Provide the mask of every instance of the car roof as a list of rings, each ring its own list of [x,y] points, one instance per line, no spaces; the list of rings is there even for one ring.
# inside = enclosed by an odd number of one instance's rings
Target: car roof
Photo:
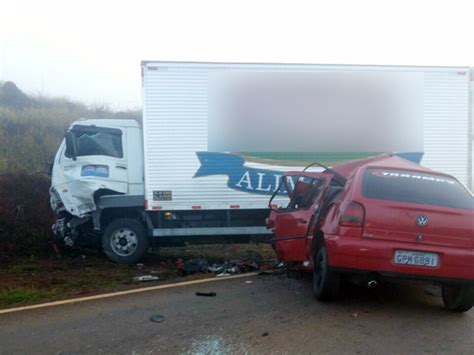
[[[443,173],[437,172],[413,162],[398,156],[389,154],[385,154],[365,159],[355,160],[334,166],[330,169],[337,172],[346,178],[356,170],[364,168],[380,168],[404,170],[408,170],[414,172],[436,174],[446,176],[451,176]]]
[[[435,171],[412,162],[403,158],[396,156],[390,156],[382,159],[369,162],[364,165],[368,168],[387,168],[394,169],[415,171],[420,172],[431,173],[435,173]]]
[[[284,173],[284,176],[290,176],[295,175],[312,178],[321,178],[323,174],[323,176],[327,176],[332,177],[332,174],[323,171],[319,172],[315,172],[295,171],[289,171]]]
[[[322,173],[327,176],[333,175],[332,171],[336,172],[345,178],[347,178],[357,170],[368,168],[376,168],[400,170],[404,170],[421,173],[426,173],[453,178],[451,175],[439,172],[420,165],[404,158],[393,154],[383,154],[365,159],[353,160],[333,166],[329,169],[325,170],[321,173],[315,172],[290,171],[285,173],[285,175],[293,175],[304,176],[314,178],[320,178]]]

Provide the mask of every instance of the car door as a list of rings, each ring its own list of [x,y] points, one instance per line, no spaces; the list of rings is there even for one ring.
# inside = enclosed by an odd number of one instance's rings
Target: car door
[[[316,206],[320,196],[325,187],[325,180],[322,174],[318,174],[312,173],[311,176],[303,175],[284,175],[283,182],[290,201],[287,207],[272,211],[271,217],[274,228],[274,247],[280,259],[291,262],[301,262],[307,259],[306,252],[307,232],[312,221]]]

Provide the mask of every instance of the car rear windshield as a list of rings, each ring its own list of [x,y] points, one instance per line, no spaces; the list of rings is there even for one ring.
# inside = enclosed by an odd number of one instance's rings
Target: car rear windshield
[[[362,189],[363,195],[370,198],[429,205],[434,205],[455,208],[474,209],[474,199],[470,193],[457,181],[448,177],[429,174],[395,170],[389,169],[368,169],[365,173]]]

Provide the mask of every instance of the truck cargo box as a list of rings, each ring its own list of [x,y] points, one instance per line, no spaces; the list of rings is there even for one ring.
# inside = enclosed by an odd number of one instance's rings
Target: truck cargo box
[[[270,194],[278,187],[282,171],[299,169],[316,160],[329,165],[348,159],[363,158],[385,152],[424,152],[422,165],[451,174],[467,185],[471,175],[470,108],[470,68],[323,65],[156,62],[142,62],[142,69],[145,197],[147,210],[240,209],[266,209]]]

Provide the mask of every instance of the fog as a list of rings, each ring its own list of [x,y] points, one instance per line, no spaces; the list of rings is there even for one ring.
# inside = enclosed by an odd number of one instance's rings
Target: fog
[[[115,108],[136,108],[141,106],[140,60],[153,60],[314,63],[349,64],[439,65],[474,66],[474,48],[472,44],[472,2],[459,0],[439,4],[431,1],[395,1],[391,3],[365,0],[358,1],[316,2],[243,1],[227,2],[203,0],[198,2],[177,1],[89,1],[71,2],[47,0],[41,1],[2,1],[0,16],[0,81],[11,80],[28,93],[62,96],[91,103],[106,103]]]

